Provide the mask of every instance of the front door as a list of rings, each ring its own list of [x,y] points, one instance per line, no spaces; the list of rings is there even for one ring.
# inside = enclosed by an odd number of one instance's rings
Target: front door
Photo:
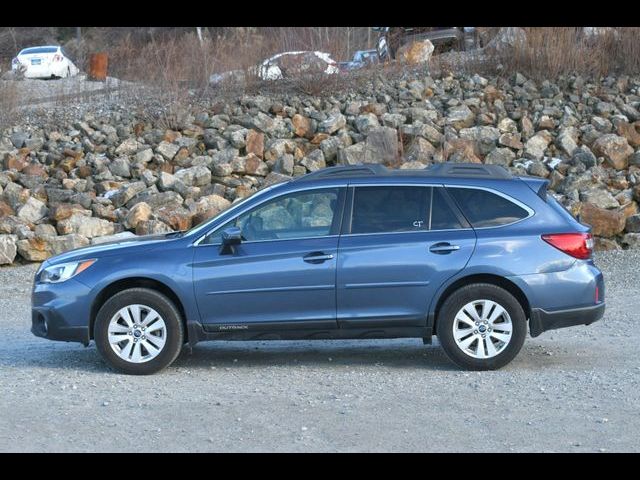
[[[353,191],[351,220],[340,240],[337,279],[337,317],[340,328],[425,326],[428,308],[431,298],[442,283],[464,267],[470,258],[476,243],[476,234],[455,209],[441,187],[417,186],[356,186]]]
[[[270,327],[309,328],[337,328],[335,287],[339,225],[341,220],[344,188],[327,188],[286,194],[259,205],[235,218],[209,235],[201,244],[195,247],[194,264],[194,288],[203,324],[234,326]],[[222,231],[232,225],[241,228],[243,241],[230,252],[220,248]]]

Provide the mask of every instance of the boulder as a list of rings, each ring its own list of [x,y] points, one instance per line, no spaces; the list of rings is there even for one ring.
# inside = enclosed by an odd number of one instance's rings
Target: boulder
[[[448,109],[446,116],[446,124],[452,126],[457,129],[467,128],[473,125],[475,118],[474,114],[467,105],[464,104],[457,106]]]
[[[169,233],[173,231],[168,225],[159,220],[148,220],[139,222],[136,228],[136,235],[155,235],[160,234]]]
[[[415,65],[424,64],[429,62],[434,51],[434,44],[428,39],[412,42],[404,47],[401,47],[398,52],[398,57],[401,61],[410,65]]]
[[[57,231],[62,235],[72,234],[74,233],[85,237],[90,238],[113,234],[115,231],[114,224],[106,220],[94,217],[90,217],[80,214],[74,214],[67,218],[57,223]]]
[[[115,154],[119,156],[122,155],[134,155],[138,151],[139,145],[135,138],[129,138],[124,141],[115,149]]]
[[[636,233],[640,233],[640,214],[635,214],[628,217],[627,217],[625,225],[625,230],[628,232]]]
[[[48,210],[46,206],[43,202],[32,197],[29,197],[25,204],[18,210],[17,215],[20,218],[26,221],[31,223],[35,223],[41,220],[47,216]]]
[[[326,167],[326,164],[323,152],[319,149],[316,149],[307,154],[300,162],[300,165],[304,166],[309,172],[313,172]]]
[[[592,204],[602,209],[610,209],[619,207],[619,203],[609,191],[603,188],[599,188],[591,188],[580,193],[580,201]]]
[[[485,158],[485,164],[493,164],[502,165],[508,168],[512,164],[515,158],[513,151],[508,148],[494,148]]]
[[[123,223],[124,227],[130,229],[136,229],[139,222],[149,220],[153,214],[151,207],[145,202],[140,202],[135,205],[129,210]]]
[[[606,164],[617,170],[621,170],[628,167],[628,158],[634,153],[633,149],[628,143],[626,138],[613,134],[607,134],[598,138],[593,145],[593,152],[598,156],[604,157]]]
[[[210,170],[203,166],[196,166],[180,170],[174,173],[174,178],[188,186],[201,186],[210,185],[212,176]]]
[[[4,265],[13,263],[17,253],[17,244],[18,238],[16,235],[6,234],[2,234],[0,237],[0,265]]]
[[[264,133],[252,129],[248,129],[246,137],[246,144],[245,149],[247,154],[253,154],[262,159],[264,155]]]
[[[342,128],[346,127],[346,118],[340,112],[334,112],[328,116],[329,117],[320,123],[318,129],[321,132],[326,133],[330,135]]]
[[[631,249],[640,249],[640,233],[628,233],[624,235],[621,240],[621,243]]]
[[[295,114],[292,119],[292,123],[294,128],[294,134],[299,137],[310,138],[313,136],[311,121],[308,117],[303,116],[299,114]]]
[[[603,209],[589,203],[584,203],[580,210],[580,218],[582,222],[592,226],[592,231],[594,235],[610,238],[622,232],[625,227],[625,218],[623,214],[614,210]]]

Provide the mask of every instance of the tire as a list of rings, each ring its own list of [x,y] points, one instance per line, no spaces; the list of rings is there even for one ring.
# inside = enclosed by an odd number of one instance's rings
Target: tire
[[[445,301],[440,310],[437,320],[437,336],[447,356],[457,365],[468,370],[494,370],[505,366],[514,359],[523,346],[527,330],[527,322],[525,312],[516,298],[506,290],[493,284],[477,283],[462,287],[451,294]]]
[[[176,306],[165,296],[157,291],[145,288],[131,288],[118,293],[107,300],[97,313],[94,329],[94,337],[98,351],[111,367],[126,374],[145,375],[156,373],[173,363],[180,353],[184,339],[182,318]],[[121,336],[122,340],[117,341]]]

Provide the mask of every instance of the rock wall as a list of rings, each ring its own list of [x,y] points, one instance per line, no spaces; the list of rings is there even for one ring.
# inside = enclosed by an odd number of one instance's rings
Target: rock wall
[[[9,128],[0,139],[0,265],[21,261],[40,261],[67,250],[117,236],[140,235],[187,229],[226,209],[235,200],[251,194],[263,186],[332,165],[377,162],[396,168],[420,168],[433,162],[484,162],[509,166],[515,174],[549,178],[552,192],[572,213],[593,226],[599,249],[640,248],[640,112],[640,78],[618,77],[591,82],[576,76],[537,83],[518,74],[508,79],[463,75],[435,79],[414,74],[411,78],[391,79],[377,75],[369,84],[321,98],[289,94],[244,96],[191,109],[173,117],[152,121],[126,105],[108,104],[77,114],[73,120],[65,120],[53,111],[41,121],[33,121]]]

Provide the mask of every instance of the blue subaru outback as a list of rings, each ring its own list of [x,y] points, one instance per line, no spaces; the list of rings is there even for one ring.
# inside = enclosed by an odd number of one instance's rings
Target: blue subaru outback
[[[501,166],[443,163],[420,170],[391,170],[374,164],[328,168],[266,188],[190,231],[143,237],[78,249],[48,259],[37,271],[32,298],[32,333],[49,339],[80,342],[86,345],[93,339],[105,360],[115,369],[132,374],[152,374],[172,364],[184,345],[209,340],[422,338],[428,344],[434,334],[452,361],[463,368],[477,370],[497,369],[509,363],[520,351],[528,331],[534,337],[547,330],[596,322],[605,310],[603,276],[591,259],[593,242],[589,227],[578,222],[547,191],[547,180],[513,176]]]

